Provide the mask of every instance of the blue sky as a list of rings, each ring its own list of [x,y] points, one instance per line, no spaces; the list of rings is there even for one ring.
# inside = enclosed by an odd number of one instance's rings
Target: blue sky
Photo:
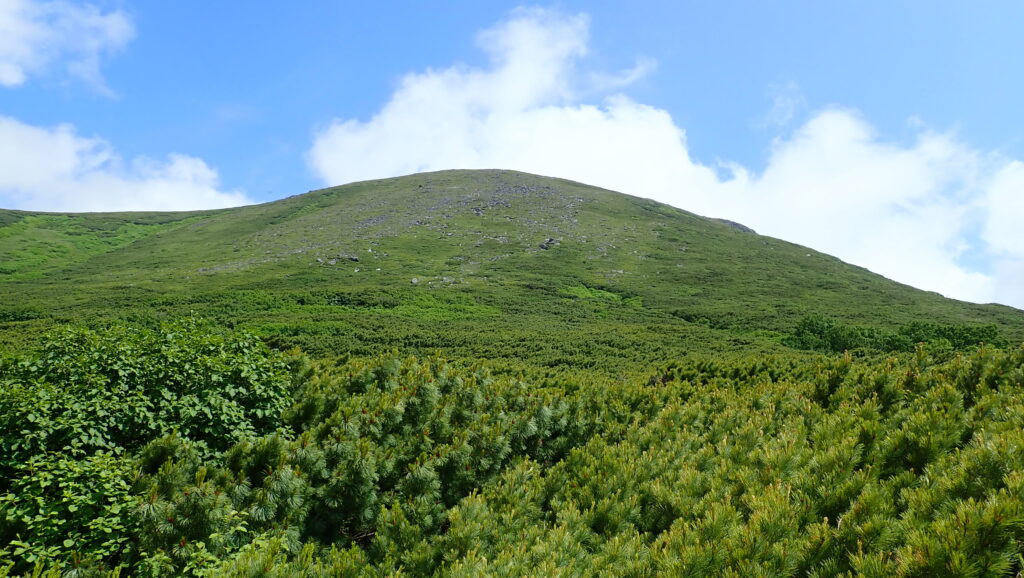
[[[964,300],[1024,304],[1024,88],[1022,71],[1024,4],[1017,2],[566,2],[525,6],[499,2],[291,3],[140,2],[0,0],[0,206],[36,210],[188,209],[261,202],[348,181],[445,168],[503,167],[561,176],[667,202],[695,212],[744,222],[761,232],[826,251],[897,280]]]

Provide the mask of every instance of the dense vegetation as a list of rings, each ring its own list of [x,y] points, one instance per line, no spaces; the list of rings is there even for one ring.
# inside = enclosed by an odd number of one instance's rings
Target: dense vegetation
[[[456,171],[350,185],[252,207],[195,213],[61,215],[0,210],[0,575],[69,576],[1009,576],[1024,573],[1024,330],[1024,313],[1007,307],[963,304],[897,284],[819,253],[658,204],[569,182],[501,171]]]
[[[983,344],[996,345],[1006,345],[1006,341],[1000,335],[999,328],[995,324],[971,326],[940,324],[924,321],[917,321],[892,331],[870,327],[849,326],[821,316],[807,316],[800,320],[792,333],[783,339],[786,344],[796,348],[834,353],[842,353],[853,350],[893,352],[899,351],[912,352],[919,343],[928,343],[933,348],[942,348],[958,350]]]
[[[0,499],[0,556],[14,573],[47,569],[76,576],[101,575],[119,567],[135,575],[537,575],[737,575],[1004,576],[1024,569],[1024,351],[983,347],[956,353],[923,345],[913,354],[867,361],[849,357],[774,356],[720,362],[694,359],[672,362],[644,379],[613,379],[589,372],[522,370],[514,373],[426,358],[384,357],[312,362],[297,353],[277,354],[246,334],[227,333],[192,320],[150,329],[63,330],[38,352],[2,360]]]

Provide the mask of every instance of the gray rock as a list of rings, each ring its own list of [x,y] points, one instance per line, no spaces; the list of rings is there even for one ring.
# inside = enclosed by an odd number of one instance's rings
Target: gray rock
[[[736,222],[725,219],[718,219],[714,219],[714,220],[745,233],[752,233],[756,234],[756,231],[746,226]]]

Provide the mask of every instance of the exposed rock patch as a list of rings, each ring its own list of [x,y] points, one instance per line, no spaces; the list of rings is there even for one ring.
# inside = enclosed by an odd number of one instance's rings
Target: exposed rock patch
[[[736,222],[725,219],[718,218],[714,220],[745,233],[752,233],[756,234],[756,231],[746,226]]]

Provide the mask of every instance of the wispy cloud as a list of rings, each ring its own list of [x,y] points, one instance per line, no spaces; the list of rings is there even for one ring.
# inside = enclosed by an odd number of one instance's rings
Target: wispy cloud
[[[378,113],[368,120],[336,119],[316,134],[307,158],[312,169],[327,185],[446,168],[507,168],[568,178],[654,199],[700,213],[741,221],[764,233],[814,247],[899,281],[962,299],[980,302],[998,301],[1024,307],[1024,251],[1023,164],[969,147],[954,135],[919,126],[916,140],[909,144],[888,142],[855,110],[830,106],[809,115],[806,122],[776,137],[764,170],[758,173],[730,162],[725,175],[690,158],[685,132],[665,110],[648,106],[617,93],[643,74],[611,75],[606,95],[597,102],[580,101],[595,73],[584,69],[589,21],[585,16],[533,10],[519,11],[480,36],[480,45],[492,57],[489,68],[454,67],[409,74]],[[781,132],[806,105],[796,84],[773,88],[773,107],[766,120]]]
[[[639,57],[633,67],[624,70],[617,73],[608,73],[597,71],[589,73],[591,84],[595,90],[602,92],[623,88],[633,84],[653,73],[657,68],[657,60],[647,57]]]
[[[771,101],[771,108],[758,124],[764,128],[782,128],[788,126],[807,105],[806,99],[797,82],[790,81],[782,84],[774,84],[768,87],[768,95]]]
[[[123,48],[134,36],[134,27],[129,17],[120,10],[105,12],[93,4],[80,4],[63,1],[0,0],[0,86],[15,87],[24,84],[30,75],[43,73],[55,66],[61,67],[70,75],[83,81],[102,94],[112,94],[99,70],[102,59]]]
[[[48,129],[32,126],[0,115],[0,206],[17,209],[77,212],[81,211],[190,210],[251,204],[252,200],[241,192],[221,190],[217,173],[198,158],[173,153],[163,160],[138,158],[126,163],[108,143],[100,139],[78,136],[72,126],[64,125]]]

